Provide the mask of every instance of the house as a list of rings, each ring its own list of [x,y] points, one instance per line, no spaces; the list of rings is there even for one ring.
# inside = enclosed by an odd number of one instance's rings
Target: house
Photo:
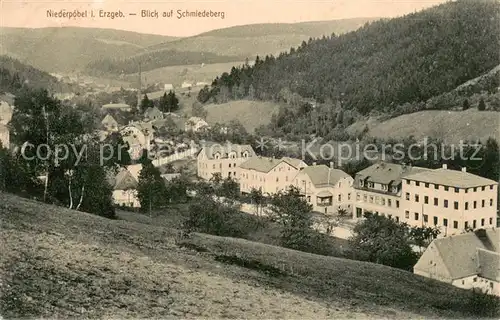
[[[209,126],[207,122],[201,118],[197,117],[190,117],[185,123],[185,131],[188,132],[197,132],[205,128],[208,128]]]
[[[210,142],[202,144],[202,148],[197,156],[197,176],[206,180],[210,180],[215,173],[220,173],[222,178],[231,177],[237,179],[237,167],[248,159],[257,156],[251,145],[241,145],[228,143],[224,144],[219,144]]]
[[[132,109],[130,105],[122,103],[109,103],[111,104],[106,104],[102,106],[102,109],[105,110],[112,110],[129,111]]]
[[[448,283],[460,288],[469,289],[476,288],[490,294],[500,296],[500,234],[498,229],[494,228],[489,228],[485,229],[480,229],[473,232],[436,239],[431,243],[422,255],[414,267],[414,273],[418,275]]]
[[[465,167],[461,170],[449,170],[445,164],[443,167],[435,170],[427,170],[404,176],[402,207],[405,211],[404,222],[414,226],[436,226],[440,228],[442,235],[458,234],[469,228],[475,229],[482,228],[496,227],[498,188],[498,182],[475,175],[467,172]]]
[[[306,198],[307,202],[313,206],[313,210],[319,212],[326,214],[331,214],[335,213],[341,208],[351,211],[351,206],[353,189],[352,188],[354,179],[342,170],[333,168],[333,162],[329,167],[325,165],[313,165],[304,168],[298,172],[294,180],[294,184]]]
[[[149,150],[151,149],[154,138],[154,134],[155,130],[150,122],[132,122],[122,128],[120,132],[122,135],[124,141],[130,146],[129,153],[133,159],[138,159],[144,149]]]
[[[353,209],[353,218],[358,219],[363,218],[365,212],[371,212],[375,214],[381,214],[390,217],[394,217],[399,223],[404,217],[401,201],[402,187],[402,181],[403,177],[411,174],[431,170],[429,169],[383,162],[379,162],[357,173],[355,177],[353,186],[354,190]]]
[[[164,84],[164,91],[167,91],[174,90],[174,88],[172,84]]]
[[[147,108],[144,114],[144,118],[148,120],[160,120],[164,118],[163,114],[158,108],[154,107],[151,107]]]
[[[130,171],[128,167],[126,168],[122,168],[116,175],[112,174],[108,174],[108,181],[112,187],[113,191],[113,202],[117,205],[132,207],[136,208],[140,207],[140,203],[137,196],[138,174],[137,170]],[[132,169],[133,166],[128,166]]]
[[[119,130],[119,125],[118,123],[112,115],[108,114],[106,114],[106,115],[101,122],[103,129],[109,132],[115,132]]]
[[[307,166],[307,164],[301,160],[287,157],[279,159],[257,156],[258,157],[253,157],[242,163],[237,170],[240,184],[240,189],[242,193],[250,193],[252,189],[261,190],[263,194],[270,195],[280,191],[284,191],[289,187],[294,184],[294,179],[298,172]]]
[[[185,81],[184,81],[181,86],[181,88],[191,88],[193,86],[191,82]]]

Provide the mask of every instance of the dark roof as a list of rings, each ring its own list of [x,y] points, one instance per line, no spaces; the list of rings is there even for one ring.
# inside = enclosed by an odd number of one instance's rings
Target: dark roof
[[[241,153],[248,151],[248,157],[253,157],[256,155],[251,145],[242,145],[230,143],[231,142],[223,143],[206,142],[202,144],[202,150],[199,152],[204,152],[208,159],[214,159],[215,154],[219,153],[221,156],[221,158],[225,158],[226,153],[228,154],[232,152]]]
[[[337,169],[332,169],[324,165],[318,165],[314,166],[310,166],[306,167],[301,171],[309,177],[311,181],[316,187],[331,186],[335,185],[340,179],[350,177],[348,174],[341,170]]]
[[[369,167],[361,171],[356,174],[356,181],[359,182],[359,180],[364,179],[369,182],[398,185],[401,183],[402,178],[410,174],[418,173],[424,171],[430,171],[431,169],[424,168],[418,167],[406,166],[392,163],[380,162]]]

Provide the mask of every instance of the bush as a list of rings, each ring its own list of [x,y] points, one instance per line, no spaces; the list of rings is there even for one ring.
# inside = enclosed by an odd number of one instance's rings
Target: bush
[[[490,295],[479,290],[475,290],[473,289],[469,298],[464,305],[464,309],[472,315],[483,318],[500,318],[500,300],[497,296]]]

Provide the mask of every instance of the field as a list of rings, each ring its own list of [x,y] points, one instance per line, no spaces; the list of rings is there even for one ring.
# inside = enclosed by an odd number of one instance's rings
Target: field
[[[401,138],[413,136],[418,139],[429,137],[439,138],[443,139],[449,143],[457,143],[461,140],[481,139],[483,141],[489,137],[494,137],[500,141],[500,113],[492,111],[479,111],[472,109],[464,111],[438,111],[436,110],[424,111],[404,115],[382,122],[372,120],[368,122],[369,131],[369,135],[380,138]],[[366,122],[358,122],[347,129],[352,133],[363,129]]]
[[[180,239],[176,230],[168,227],[120,220],[109,220],[92,215],[47,205],[5,194],[0,194],[0,206],[2,253],[0,257],[0,273],[1,281],[0,314],[5,318],[64,318],[73,317],[102,318],[149,317],[188,318],[417,318],[468,317],[471,293],[401,271],[379,265],[313,255],[243,240],[194,234],[190,237]],[[137,215],[144,221],[149,217]]]
[[[162,83],[169,83],[177,87],[181,85],[183,81],[198,82],[206,82],[210,84],[215,77],[219,76],[224,72],[228,72],[234,65],[241,65],[245,62],[228,62],[230,63],[207,64],[202,66],[201,64],[193,65],[173,66],[156,69],[144,72],[142,72],[142,76],[146,83],[152,83],[158,82]],[[125,80],[137,83],[137,74],[130,74],[125,76]]]
[[[207,121],[209,124],[229,122],[231,120],[239,120],[249,133],[253,133],[256,128],[262,125],[266,125],[270,123],[271,115],[279,110],[279,105],[272,102],[267,102],[243,100],[233,101],[222,104],[211,104],[204,107],[207,112]]]

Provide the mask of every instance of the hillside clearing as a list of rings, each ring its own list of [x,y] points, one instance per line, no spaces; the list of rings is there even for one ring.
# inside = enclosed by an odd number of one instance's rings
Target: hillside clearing
[[[484,142],[488,137],[493,137],[500,141],[500,113],[492,111],[479,111],[472,109],[464,111],[445,111],[431,110],[418,112],[399,116],[395,118],[380,122],[372,120],[360,122],[354,124],[348,128],[348,133],[359,132],[363,129],[366,123],[369,129],[368,135],[378,138],[391,138],[400,139],[412,136],[419,140],[425,137],[439,138],[444,140],[449,143],[457,143],[461,140],[474,140],[479,139]]]
[[[192,238],[184,240],[183,247],[176,246],[176,231],[172,229],[118,220],[113,221],[92,215],[52,206],[0,193],[1,240],[3,245],[0,261],[0,275],[2,279],[1,314],[5,318],[36,317],[62,318],[79,316],[90,317],[168,317],[191,318],[195,317],[264,318],[391,318],[456,317],[464,314],[449,310],[466,306],[469,292],[383,266],[312,255],[247,241],[194,234]],[[247,263],[245,268],[238,266],[237,251],[241,259],[249,259],[253,266],[279,262],[294,266],[296,271],[291,274],[284,272],[269,277],[269,272],[257,271]],[[194,246],[206,246],[206,254],[186,249],[186,240]]]
[[[262,125],[266,125],[270,123],[271,115],[279,111],[279,105],[272,102],[268,102],[244,100],[239,100],[237,101],[232,101],[222,104],[211,104],[204,107],[207,112],[207,122],[212,125],[216,123],[226,123],[232,120],[238,120],[245,128],[249,133],[253,133],[255,129]]]

